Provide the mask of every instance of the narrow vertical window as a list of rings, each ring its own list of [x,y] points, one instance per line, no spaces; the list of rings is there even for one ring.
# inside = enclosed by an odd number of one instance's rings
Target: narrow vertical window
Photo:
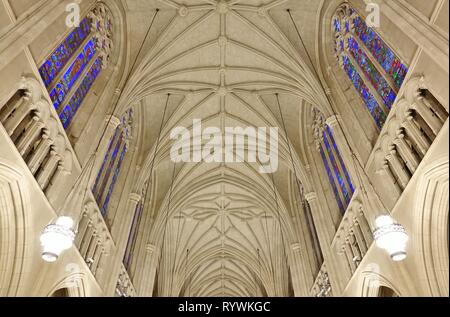
[[[345,212],[352,198],[355,191],[354,187],[347,169],[344,163],[342,156],[336,143],[331,128],[326,124],[322,113],[315,109],[313,112],[314,118],[314,135],[317,149],[322,160],[328,179],[339,209],[343,213]]]
[[[359,95],[361,97],[378,128],[381,130],[396,99],[398,93],[405,79],[408,72],[408,68],[393,51],[374,30],[367,26],[363,18],[352,8],[347,3],[338,9],[333,19],[333,31],[335,35],[335,54],[339,61],[341,67],[352,83]]]
[[[131,125],[133,121],[133,111],[130,109],[123,118],[120,125],[116,129],[110,141],[104,158],[101,165],[94,184],[92,188],[92,191],[102,214],[106,219],[110,203],[110,202],[117,184],[129,146],[128,144],[130,137]]]
[[[38,70],[49,93],[49,95],[65,129],[68,128],[74,117],[91,88],[103,69],[107,67],[112,46],[112,21],[111,16],[107,8],[102,4],[98,4],[94,8],[82,21],[79,27],[75,28],[57,47],[44,62]]]

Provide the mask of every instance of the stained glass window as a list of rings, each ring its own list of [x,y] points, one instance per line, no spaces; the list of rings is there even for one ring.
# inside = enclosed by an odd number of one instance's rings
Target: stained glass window
[[[125,144],[122,149],[119,159],[114,170],[113,176],[108,190],[107,195],[101,208],[102,214],[106,214],[107,212],[111,197],[119,176],[123,161],[127,152],[127,148]]]
[[[99,2],[90,12],[87,17],[82,20],[79,27],[75,28],[64,40],[50,55],[39,69],[40,74],[47,88],[49,95],[65,129],[69,127],[72,121],[88,93],[101,72],[102,68],[105,68],[108,63],[113,42],[112,29],[112,21],[109,9],[103,4]]]
[[[91,68],[70,100],[66,106],[65,106],[60,114],[60,118],[63,125],[66,130],[74,117],[80,106],[96,79],[99,75],[102,69],[102,62],[100,56],[93,64]]]
[[[55,109],[59,110],[58,109],[61,104],[64,100],[67,94],[73,86],[94,56],[96,52],[96,43],[95,39],[90,39],[87,43],[82,51],[75,60],[50,92],[50,96],[53,102]]]
[[[117,138],[120,131],[120,128],[116,128],[115,132],[112,139],[109,142],[108,150],[107,151],[101,166],[92,190],[93,192],[95,197],[98,197],[98,191],[97,191],[100,179],[103,174],[104,171],[108,160],[111,155],[113,144],[114,142]]]
[[[366,77],[377,91],[383,100],[386,107],[390,110],[397,96],[394,90],[390,86],[386,80],[382,75],[376,68],[364,51],[360,48],[358,42],[352,37],[348,37],[348,45],[349,51],[364,73]]]
[[[396,99],[398,91],[404,82],[408,69],[375,31],[368,27],[363,18],[360,17],[355,10],[346,4],[339,9],[338,13],[333,19],[333,28],[336,36],[335,43],[335,50],[336,54],[339,59],[343,69],[364,102],[379,129],[381,129],[386,121],[388,115]]]
[[[68,37],[64,40],[48,58],[39,69],[39,72],[47,88],[52,83],[59,74],[66,64],[88,36],[91,30],[90,27],[91,20],[86,18],[80,22],[80,26],[71,32]]]
[[[337,145],[331,129],[328,125],[324,125],[321,133],[320,142],[318,147],[328,178],[330,184],[338,206],[341,213],[344,213],[352,198],[355,190],[349,174]]]
[[[368,109],[375,121],[377,125],[381,130],[386,120],[387,116],[374,97],[354,66],[350,60],[347,56],[343,56],[343,67],[346,73],[361,97],[364,101]]]
[[[340,197],[339,194],[336,184],[334,180],[333,174],[331,170],[329,165],[328,160],[322,147],[319,150],[328,176],[329,180],[331,186],[337,203],[340,211],[343,213],[345,212],[344,206]]]
[[[361,17],[357,16],[353,21],[355,32],[370,51],[389,76],[393,79],[399,89],[403,83],[408,71],[408,69],[388,46],[383,41],[379,35],[369,27],[366,24]]]
[[[332,132],[330,127],[327,125],[324,133],[326,133],[334,149],[340,165],[344,173],[348,185],[352,194],[355,190],[351,180],[350,176],[342,158],[341,154],[338,148]]]
[[[92,188],[92,192],[103,216],[106,218],[112,197],[119,178],[128,149],[127,140],[132,137],[130,131],[133,118],[133,113],[131,109],[125,115],[122,120],[120,125],[116,129],[111,139],[110,139],[106,153],[99,170],[94,184]]]

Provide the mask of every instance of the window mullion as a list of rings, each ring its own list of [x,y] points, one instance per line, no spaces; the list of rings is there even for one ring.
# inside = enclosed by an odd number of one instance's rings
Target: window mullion
[[[112,145],[111,150],[106,161],[106,163],[104,169],[100,172],[102,173],[100,177],[98,182],[98,186],[95,194],[98,205],[101,207],[102,196],[104,195],[105,188],[111,173],[114,163],[113,159],[113,155],[116,149],[117,145],[121,138],[121,134],[119,133],[114,135],[115,136],[112,142]],[[117,159],[117,155],[116,153],[116,157]]]
[[[94,64],[99,57],[99,53],[97,52],[93,57],[91,61],[88,64],[69,92],[64,100],[64,101],[57,110],[58,115],[60,115],[64,110],[67,105],[73,97],[80,87],[83,81],[86,77],[88,73],[91,69]]]
[[[365,45],[356,34],[352,33],[353,34],[347,34],[345,38],[347,41],[350,36],[358,43],[359,48],[361,48],[375,67],[384,78],[391,88],[397,95],[399,91],[399,90],[393,81],[391,77],[390,77],[379,63],[377,59],[374,58],[372,54]]]
[[[355,67],[361,78],[369,90],[370,92],[375,98],[378,104],[387,116],[388,115],[390,111],[386,106],[383,100],[376,89],[374,88],[372,84],[367,78],[364,72],[361,68],[357,62],[353,57],[351,53],[350,55],[346,50],[345,56],[349,58],[354,67]]]
[[[99,201],[99,205],[100,209],[105,216],[108,210],[109,201],[105,209],[104,205],[109,195],[109,199],[110,199],[114,190],[114,186],[117,182],[117,179],[114,181],[116,170],[119,168],[119,164],[122,164],[121,157],[124,150],[126,153],[126,143],[124,139],[124,135],[122,133],[119,139],[120,144],[119,150],[111,167],[111,171],[107,180],[106,186],[102,193],[102,197]],[[111,194],[108,192],[112,191]]]
[[[331,176],[330,183],[331,181],[334,183],[330,184],[330,185],[335,188],[337,193],[335,193],[339,196],[337,197],[340,201],[344,210],[341,212],[345,212],[346,206],[347,204],[340,185],[337,179],[335,174],[333,165],[332,164],[327,150],[325,147],[324,143],[322,141],[321,146],[321,150],[327,162],[323,162],[328,165],[328,169],[330,170]]]

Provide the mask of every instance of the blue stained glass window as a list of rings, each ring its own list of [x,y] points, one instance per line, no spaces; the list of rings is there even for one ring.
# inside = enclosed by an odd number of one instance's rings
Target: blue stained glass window
[[[121,153],[112,178],[108,191],[107,195],[101,209],[102,209],[102,214],[105,216],[107,214],[109,203],[119,176],[123,161],[125,157],[127,151],[127,147],[125,146],[124,145]]]
[[[339,32],[341,31],[341,27],[340,20],[338,19],[334,19],[334,24],[335,32]]]
[[[96,41],[92,39],[88,41],[83,50],[68,69],[66,72],[55,86],[50,92],[50,96],[53,102],[54,106],[57,110],[74,84],[80,76],[88,64],[94,56],[96,52],[95,45],[96,47]]]
[[[366,77],[377,91],[383,100],[386,107],[390,110],[397,96],[396,94],[382,75],[377,69],[363,50],[359,46],[358,42],[352,37],[348,37],[348,48],[350,53],[358,64],[364,73]]]
[[[343,176],[340,171],[333,153],[330,143],[329,144],[327,133],[324,131],[323,135],[325,148],[326,148],[331,165],[334,171],[334,175],[340,188],[340,191],[343,195],[345,202],[346,207],[350,201],[351,197],[348,190],[344,180]]]
[[[378,103],[375,98],[371,93],[368,87],[367,87],[354,66],[351,62],[348,56],[343,56],[343,66],[345,71],[352,82],[354,86],[364,101],[368,109],[375,121],[379,129],[382,128],[387,118],[387,114],[383,110]]]
[[[72,31],[62,44],[59,45],[56,49],[43,64],[39,69],[39,72],[47,88],[48,88],[58,75],[72,56],[81,45],[90,33],[90,19],[86,18],[87,19],[82,20],[79,27]]]
[[[102,64],[101,58],[97,58],[97,59],[93,64],[91,68],[72,97],[68,104],[64,108],[60,114],[60,118],[63,125],[65,129],[67,129],[83,101],[96,79],[99,75],[102,68],[101,64]]]
[[[355,32],[386,72],[394,81],[398,89],[402,86],[408,71],[408,69],[394,53],[384,42],[377,33],[367,26],[365,22],[361,17],[357,16],[353,21],[355,29]]]
[[[320,149],[320,153],[326,170],[329,180],[331,186],[340,211],[343,213],[345,212],[345,209],[341,200],[334,178],[327,159],[322,147]]]
[[[116,141],[120,131],[120,127],[116,128],[115,132],[112,138],[110,139],[107,151],[103,161],[98,174],[97,175],[96,180],[92,189],[93,192],[95,197],[99,197],[97,196],[99,195],[97,191],[100,179],[103,174],[104,171],[108,160],[111,155],[114,142]]]
[[[336,143],[332,132],[330,127],[327,124],[326,128],[326,132],[328,135],[329,139],[331,142],[335,150],[335,153],[337,153],[338,160],[347,180],[348,185],[349,184],[352,195],[353,194],[355,190],[349,174]]]
[[[112,152],[109,163],[105,171],[105,175],[98,191],[98,195],[96,198],[97,202],[102,206],[102,198],[107,184],[115,164],[116,159],[122,144],[122,134],[120,134],[119,138],[116,142],[114,149]]]

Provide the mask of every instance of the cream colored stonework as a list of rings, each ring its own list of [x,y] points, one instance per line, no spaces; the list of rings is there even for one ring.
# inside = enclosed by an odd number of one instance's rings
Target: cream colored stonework
[[[366,0],[247,0],[82,0],[81,13],[84,17],[100,5],[105,6],[112,21],[111,35],[104,30],[97,35],[106,41],[104,69],[92,87],[68,129],[64,130],[37,69],[72,30],[65,25],[69,0],[3,0],[0,5],[0,296],[210,296],[237,297],[260,296],[280,297],[341,296],[448,296],[449,263],[448,250],[448,113],[449,107],[448,84],[448,0],[373,0],[381,8],[381,25],[377,31],[410,69],[382,131],[378,129],[335,56],[332,17],[345,2],[366,15]],[[170,158],[171,130],[179,125],[192,130],[193,119],[201,119],[204,127],[279,127],[279,170],[274,174],[260,174],[255,163],[173,163]],[[330,126],[356,191],[344,215],[338,209],[317,147],[324,124]],[[128,150],[105,218],[90,189],[115,130],[125,124]],[[73,216],[78,226],[74,246],[52,264],[42,261],[39,236],[46,225],[63,214]],[[404,226],[409,236],[406,261],[395,262],[372,241],[376,217],[388,213]],[[129,268],[123,262],[135,211],[141,201],[144,207]],[[31,120],[23,133],[15,140],[24,118]],[[312,220],[318,233],[316,240],[308,234]],[[133,120],[121,121],[129,109],[133,109]],[[416,113],[424,120],[417,122]]]

